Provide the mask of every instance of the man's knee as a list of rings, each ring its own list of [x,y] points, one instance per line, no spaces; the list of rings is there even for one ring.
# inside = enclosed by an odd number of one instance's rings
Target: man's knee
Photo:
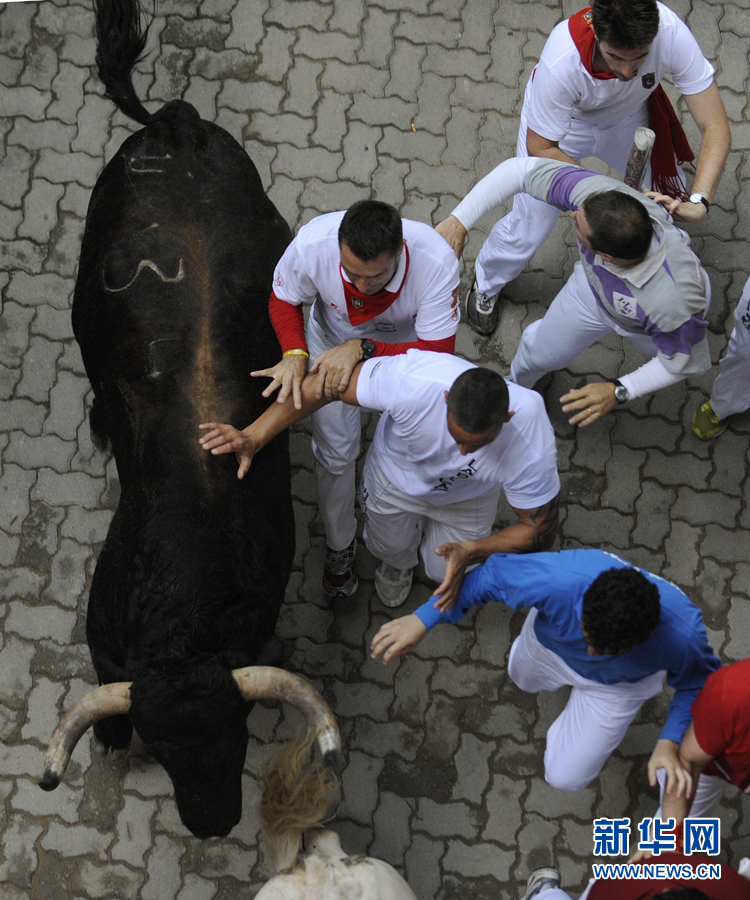
[[[545,780],[551,787],[564,792],[576,792],[586,787],[590,780],[580,773],[569,761],[562,758],[560,754],[551,753],[549,747],[545,755]]]

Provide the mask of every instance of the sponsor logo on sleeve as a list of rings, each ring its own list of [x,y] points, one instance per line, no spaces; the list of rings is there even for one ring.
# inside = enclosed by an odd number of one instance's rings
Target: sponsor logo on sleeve
[[[631,296],[624,295],[618,292],[613,292],[612,301],[614,310],[622,317],[636,320],[638,319],[636,299]]]

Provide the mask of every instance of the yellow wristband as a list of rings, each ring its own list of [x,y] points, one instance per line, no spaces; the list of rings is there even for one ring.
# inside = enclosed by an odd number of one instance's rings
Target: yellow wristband
[[[283,353],[283,358],[290,356],[304,356],[309,358],[310,354],[307,350],[299,348],[295,349],[291,349]]]

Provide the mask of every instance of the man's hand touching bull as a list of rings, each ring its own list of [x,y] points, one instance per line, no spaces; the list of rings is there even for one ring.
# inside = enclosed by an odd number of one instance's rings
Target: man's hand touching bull
[[[325,388],[318,388],[319,378],[312,371],[304,380],[300,390],[300,404],[271,404],[261,416],[241,431],[226,423],[211,422],[199,424],[200,430],[207,432],[199,440],[200,446],[215,455],[235,453],[238,461],[238,478],[242,479],[249,469],[255,455],[271,440],[290,426],[331,402],[335,398],[325,395]],[[357,406],[356,387],[359,370],[355,363],[347,379],[347,386],[342,388],[340,378],[335,384],[338,398],[351,405]]]
[[[253,423],[241,432],[231,425],[212,422],[200,424],[198,428],[208,432],[200,438],[199,443],[204,450],[209,451],[214,455],[220,455],[234,452],[238,462],[237,479],[242,479],[249,470],[254,457],[262,445],[253,434]]]

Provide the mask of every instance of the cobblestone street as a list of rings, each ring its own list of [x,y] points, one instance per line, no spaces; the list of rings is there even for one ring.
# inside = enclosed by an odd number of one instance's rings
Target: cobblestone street
[[[136,126],[105,99],[93,65],[96,49],[90,0],[0,3],[0,621],[0,899],[242,900],[253,897],[271,872],[258,843],[258,772],[303,720],[290,706],[257,704],[250,718],[241,824],[226,839],[197,840],[181,825],[168,777],[135,740],[127,758],[102,757],[90,734],[81,739],[61,787],[47,794],[38,787],[46,746],[61,713],[97,683],[84,636],[88,587],[119,494],[116,466],[91,443],[87,408],[92,396],[71,324],[70,309],[88,200],[99,172]],[[358,594],[332,603],[320,587],[324,547],[307,426],[291,434],[297,553],[277,633],[287,641],[287,666],[321,689],[339,721],[345,749],[341,803],[333,824],[347,853],[381,857],[401,871],[420,900],[516,900],[532,868],[554,864],[562,870],[562,885],[576,898],[590,877],[593,817],[654,815],[659,797],[648,785],[646,762],[665,718],[668,694],[649,700],[597,781],[574,795],[555,791],[543,779],[544,735],[566,701],[566,693],[525,695],[506,676],[507,653],[524,619],[498,603],[431,633],[413,654],[384,666],[365,651],[374,632],[393,614],[374,596],[372,558],[360,544]],[[279,210],[294,231],[313,217],[370,196],[394,204],[405,217],[437,225],[479,178],[514,152],[524,86],[551,29],[582,5],[571,0],[160,0],[134,86],[149,110],[181,97],[242,142]],[[562,494],[560,548],[600,547],[679,584],[702,610],[713,646],[725,662],[750,657],[750,413],[737,417],[717,441],[702,443],[690,431],[691,412],[708,393],[716,371],[677,384],[579,431],[567,423],[557,398],[594,375],[614,379],[643,361],[630,345],[612,334],[551,379],[544,393],[558,439]],[[688,24],[713,64],[732,130],[733,148],[708,217],[687,231],[711,278],[710,344],[715,362],[725,348],[735,305],[748,274],[750,227],[750,1],[666,0]],[[562,215],[551,237],[510,289],[495,336],[483,339],[461,323],[456,352],[506,375],[523,328],[543,314],[578,257],[570,217]],[[722,805],[723,862],[750,856],[750,802],[734,789]],[[474,259],[496,215],[472,233],[461,269],[464,290],[471,282]],[[401,615],[426,601],[431,591],[419,576]],[[677,107],[694,149],[700,146],[699,132],[681,100]],[[498,524],[514,514],[501,503]]]

